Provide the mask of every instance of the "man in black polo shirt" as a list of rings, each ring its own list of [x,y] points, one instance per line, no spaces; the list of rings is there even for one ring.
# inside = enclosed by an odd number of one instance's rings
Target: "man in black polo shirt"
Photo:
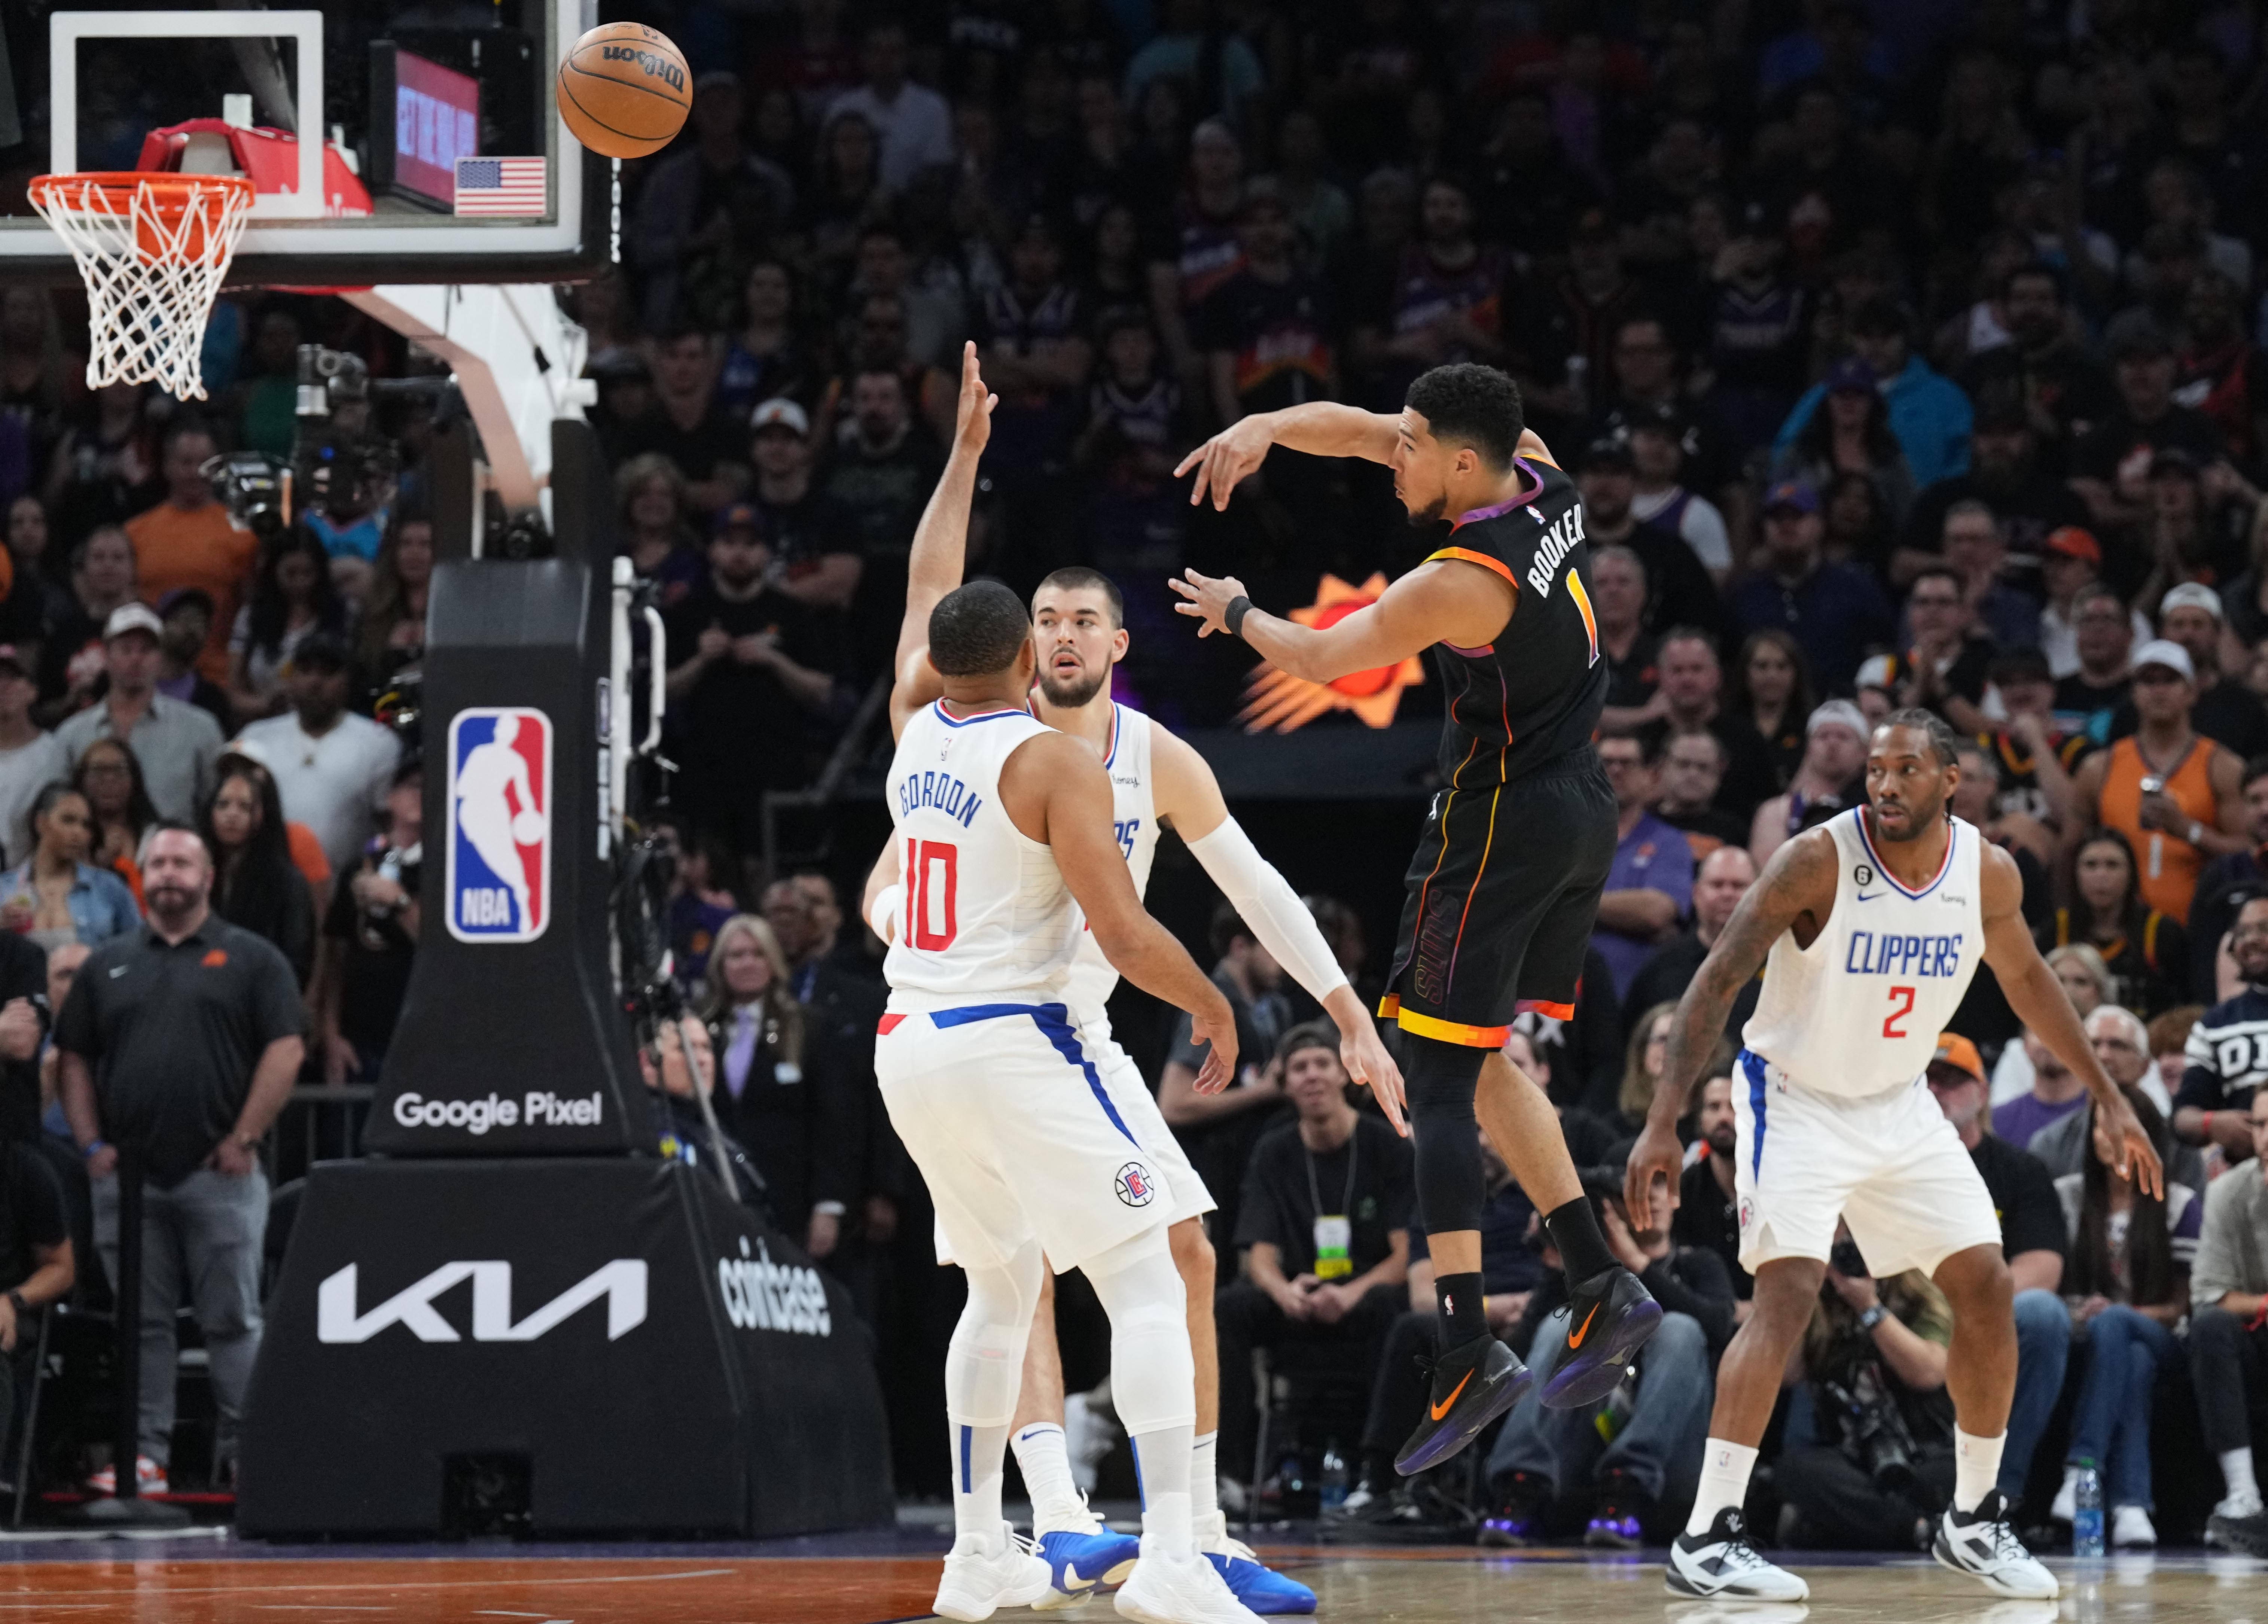
[[[1234,1236],[1245,1257],[1244,1275],[1221,1289],[1217,1298],[1221,1423],[1218,1455],[1224,1475],[1240,1475],[1253,1459],[1252,1349],[1291,1343],[1336,1345],[1339,1363],[1369,1383],[1390,1325],[1407,1303],[1406,1273],[1414,1191],[1410,1147],[1380,1118],[1359,1114],[1350,1102],[1335,1028],[1317,1022],[1288,1030],[1277,1049],[1277,1065],[1297,1118],[1262,1135],[1245,1175]]]
[[[211,858],[194,830],[163,822],[150,835],[144,863],[147,926],[98,946],[78,973],[56,1022],[62,1100],[94,1184],[98,1244],[115,1280],[120,1146],[137,1156],[147,1186],[144,1207],[138,1481],[145,1491],[164,1491],[174,1414],[175,1313],[186,1290],[202,1331],[218,1414],[216,1460],[224,1480],[232,1470],[244,1401],[261,1336],[260,1271],[269,1189],[255,1148],[287,1098],[304,1057],[304,1017],[294,972],[276,947],[210,912]]]

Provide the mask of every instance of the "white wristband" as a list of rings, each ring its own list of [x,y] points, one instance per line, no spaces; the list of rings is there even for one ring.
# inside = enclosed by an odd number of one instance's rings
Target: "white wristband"
[[[899,924],[899,915],[902,902],[903,890],[902,883],[892,883],[877,894],[873,903],[868,922],[876,935],[887,944],[894,944]]]

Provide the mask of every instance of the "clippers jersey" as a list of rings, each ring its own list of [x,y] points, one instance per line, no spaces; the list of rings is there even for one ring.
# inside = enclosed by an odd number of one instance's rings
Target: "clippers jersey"
[[[1837,892],[1829,918],[1809,948],[1798,948],[1792,930],[1771,947],[1756,1009],[1743,1030],[1744,1046],[1814,1092],[1855,1098],[1913,1082],[1934,1057],[1938,1038],[1962,999],[1982,956],[1981,838],[1976,828],[1948,813],[1948,839],[1945,860],[1933,880],[1911,892],[1888,874],[1864,826],[1864,808],[1853,808],[1826,823],[1837,848]]]
[[[1468,513],[1455,521],[1448,542],[1427,559],[1459,559],[1491,569],[1513,585],[1517,594],[1512,616],[1491,645],[1471,649],[1434,645],[1448,703],[1439,771],[1452,788],[1467,790],[1505,783],[1588,743],[1598,726],[1609,681],[1585,576],[1589,561],[1580,502],[1572,480],[1550,464],[1522,458],[1515,465],[1531,484],[1519,496],[1501,505]]]
[[[1112,786],[1114,830],[1128,862],[1138,897],[1145,896],[1160,832],[1151,779],[1152,723],[1145,714],[1114,704],[1112,742],[1104,764]],[[1100,950],[1082,916],[1076,955],[1065,995],[1075,1019],[1097,1038],[1108,1033],[1105,1006],[1121,976]]]
[[[956,720],[934,702],[909,720],[887,774],[886,794],[902,860],[902,924],[884,963],[893,1013],[924,1012],[989,1001],[1054,1002],[1061,1000],[1081,934],[1080,915],[1048,845],[1032,840],[1015,827],[999,801],[999,771],[1016,747],[1049,729],[1023,708],[1000,709]]]

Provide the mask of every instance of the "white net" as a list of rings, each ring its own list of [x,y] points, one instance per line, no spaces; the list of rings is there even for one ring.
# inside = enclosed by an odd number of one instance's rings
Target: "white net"
[[[206,324],[254,199],[254,187],[241,176],[152,173],[41,175],[30,183],[30,201],[73,254],[89,296],[91,349],[86,377],[90,388],[118,382],[155,381],[180,399],[205,398],[199,358]]]

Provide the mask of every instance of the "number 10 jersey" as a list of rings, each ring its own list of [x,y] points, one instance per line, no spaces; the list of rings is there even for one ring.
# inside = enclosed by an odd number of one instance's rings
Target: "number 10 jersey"
[[[1792,929],[1771,944],[1756,1009],[1743,1030],[1744,1047],[1774,1064],[1793,1081],[1816,1092],[1859,1098],[1911,1082],[1924,1073],[1982,957],[1981,838],[1977,828],[1946,813],[1948,838],[1944,860],[1933,879],[1911,891],[1889,875],[1859,807],[1842,813],[1825,824],[1837,846],[1837,887],[1829,919],[1808,947],[1799,947]]]
[[[909,720],[888,771],[886,794],[901,862],[903,893],[898,933],[884,963],[893,1013],[926,1012],[994,1002],[1045,1004],[1063,1001],[1080,936],[1081,917],[1049,848],[1018,830],[1001,803],[998,782],[1007,758],[1022,743],[1049,730],[1020,705],[955,718],[934,702]]]

